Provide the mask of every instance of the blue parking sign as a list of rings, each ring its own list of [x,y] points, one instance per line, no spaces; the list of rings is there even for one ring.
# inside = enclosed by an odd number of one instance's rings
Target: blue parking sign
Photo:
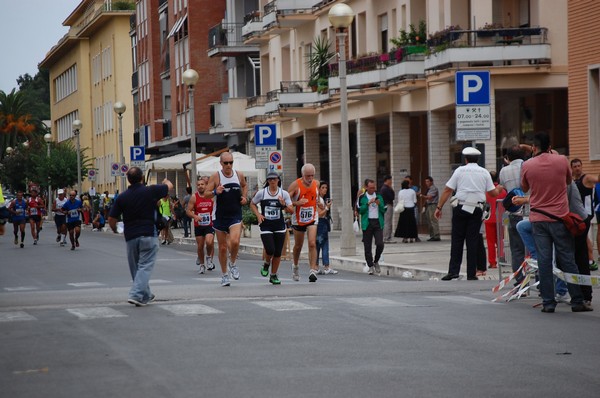
[[[132,162],[144,162],[145,160],[145,147],[143,146],[131,146],[130,149],[130,158]]]
[[[490,105],[490,71],[456,71],[455,82],[456,105]]]
[[[254,126],[255,136],[255,146],[271,146],[275,147],[277,145],[277,141],[276,124],[258,124]]]

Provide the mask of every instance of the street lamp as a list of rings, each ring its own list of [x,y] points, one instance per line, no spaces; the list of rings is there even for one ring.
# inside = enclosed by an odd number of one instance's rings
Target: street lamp
[[[125,160],[123,144],[122,122],[123,114],[126,110],[126,105],[119,101],[114,104],[113,109],[118,115],[119,127],[118,125],[119,140],[119,144],[121,156],[120,162],[121,166],[125,164]],[[125,190],[125,179],[122,175],[120,178],[120,191],[122,194]]]
[[[77,166],[77,193],[81,196],[81,173],[80,150],[80,131],[83,126],[82,122],[78,119],[77,119],[72,122],[73,133],[76,139]]]
[[[47,207],[47,215],[48,219],[52,219],[51,218],[52,190],[51,183],[51,179],[49,174],[48,177],[48,193],[47,202],[48,200]],[[52,141],[52,136],[50,133],[46,133],[43,137],[47,145],[47,157],[50,158],[50,145]]]
[[[341,225],[342,230],[341,237],[340,254],[343,256],[351,256],[356,254],[356,244],[355,237],[352,225],[353,221],[352,214],[351,197],[347,189],[351,187],[350,166],[350,154],[348,122],[346,71],[346,65],[345,42],[347,35],[347,29],[351,24],[354,18],[354,12],[348,5],[340,3],[333,6],[328,13],[329,22],[336,28],[336,35],[338,40],[339,52],[340,105],[341,141],[341,152],[342,162],[341,166],[342,174],[342,189],[347,192],[342,192]]]
[[[194,87],[199,79],[199,75],[195,69],[187,69],[183,74],[182,78],[184,84],[188,87],[189,105],[188,130],[189,130],[191,143],[190,147],[191,153],[191,161],[190,186],[193,191],[196,186],[197,175],[196,164],[196,139],[194,119]]]

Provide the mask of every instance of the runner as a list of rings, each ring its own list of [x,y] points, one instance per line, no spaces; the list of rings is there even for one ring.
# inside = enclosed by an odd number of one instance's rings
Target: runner
[[[260,271],[263,277],[269,276],[269,267],[271,267],[269,282],[277,286],[281,283],[277,274],[281,259],[281,255],[287,229],[285,223],[282,210],[286,210],[291,214],[293,211],[292,202],[288,193],[280,188],[281,183],[279,175],[273,171],[268,173],[264,188],[256,193],[250,204],[251,209],[257,217],[261,232],[261,239],[266,252],[265,261]],[[261,211],[260,213],[257,206],[260,202]]]
[[[15,245],[19,244],[18,239],[18,233],[20,230],[21,240],[20,247],[23,248],[24,246],[25,228],[26,223],[27,205],[27,201],[23,197],[23,191],[19,190],[17,193],[17,197],[13,200],[9,206],[9,210],[12,214],[12,218],[14,238],[14,243]]]
[[[68,200],[65,196],[64,190],[62,189],[57,190],[58,196],[55,200],[55,204],[53,210],[56,213],[54,218],[57,231],[56,243],[60,243],[60,246],[64,246],[67,244],[66,241],[67,228],[66,223],[66,212],[62,209],[64,205]],[[62,236],[62,242],[61,239],[61,234]]]
[[[301,169],[302,177],[294,181],[289,187],[288,191],[292,199],[295,210],[292,216],[292,226],[294,233],[293,264],[292,271],[293,281],[300,281],[298,262],[304,241],[305,233],[308,232],[309,255],[310,274],[309,277],[309,282],[316,282],[318,273],[316,243],[318,218],[317,207],[323,208],[324,205],[318,203],[318,183],[314,180],[315,170],[313,164],[307,163]]]
[[[186,212],[187,216],[194,221],[194,233],[197,245],[197,256],[196,263],[199,267],[199,274],[204,274],[206,269],[211,270],[215,268],[212,258],[214,251],[214,233],[212,216],[213,212],[213,200],[205,198],[205,194],[207,182],[203,179],[197,180],[197,191],[194,195],[190,195]],[[204,248],[206,244],[206,253],[206,258]]]
[[[29,222],[30,224],[32,237],[34,240],[33,244],[37,245],[40,233],[42,229],[42,220],[41,216],[42,212],[45,207],[45,203],[38,195],[38,187],[30,187],[31,195],[27,202],[28,208]]]
[[[229,237],[229,271],[233,279],[239,280],[239,271],[236,264],[242,228],[242,206],[247,204],[247,185],[243,173],[235,171],[233,167],[233,156],[230,152],[221,153],[220,160],[222,170],[215,173],[210,177],[205,194],[206,197],[216,197],[215,207],[215,215],[213,221],[213,226],[216,232],[218,243],[220,265],[223,274],[221,284],[223,286],[230,286],[227,255]]]
[[[81,229],[81,222],[80,215],[82,211],[83,206],[81,201],[76,198],[76,191],[70,191],[69,198],[67,202],[63,205],[62,209],[66,211],[67,221],[66,225],[69,232],[70,241],[72,245],[70,250],[75,250],[75,247],[79,247],[79,243],[78,238],[80,237]]]

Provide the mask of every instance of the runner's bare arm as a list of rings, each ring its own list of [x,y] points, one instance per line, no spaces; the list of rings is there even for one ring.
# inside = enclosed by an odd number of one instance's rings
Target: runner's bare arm
[[[246,180],[242,172],[238,172],[238,178],[240,182],[241,192],[241,204],[244,205],[248,203],[248,199],[247,196],[248,192],[248,188]]]
[[[193,220],[195,220],[195,216],[194,211],[196,199],[196,194],[192,195],[191,196],[187,206],[186,211],[187,216]]]

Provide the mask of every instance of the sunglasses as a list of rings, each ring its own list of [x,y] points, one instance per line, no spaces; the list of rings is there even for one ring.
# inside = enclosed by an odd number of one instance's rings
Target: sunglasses
[[[225,165],[233,165],[234,162],[232,161],[223,161],[222,163]]]

